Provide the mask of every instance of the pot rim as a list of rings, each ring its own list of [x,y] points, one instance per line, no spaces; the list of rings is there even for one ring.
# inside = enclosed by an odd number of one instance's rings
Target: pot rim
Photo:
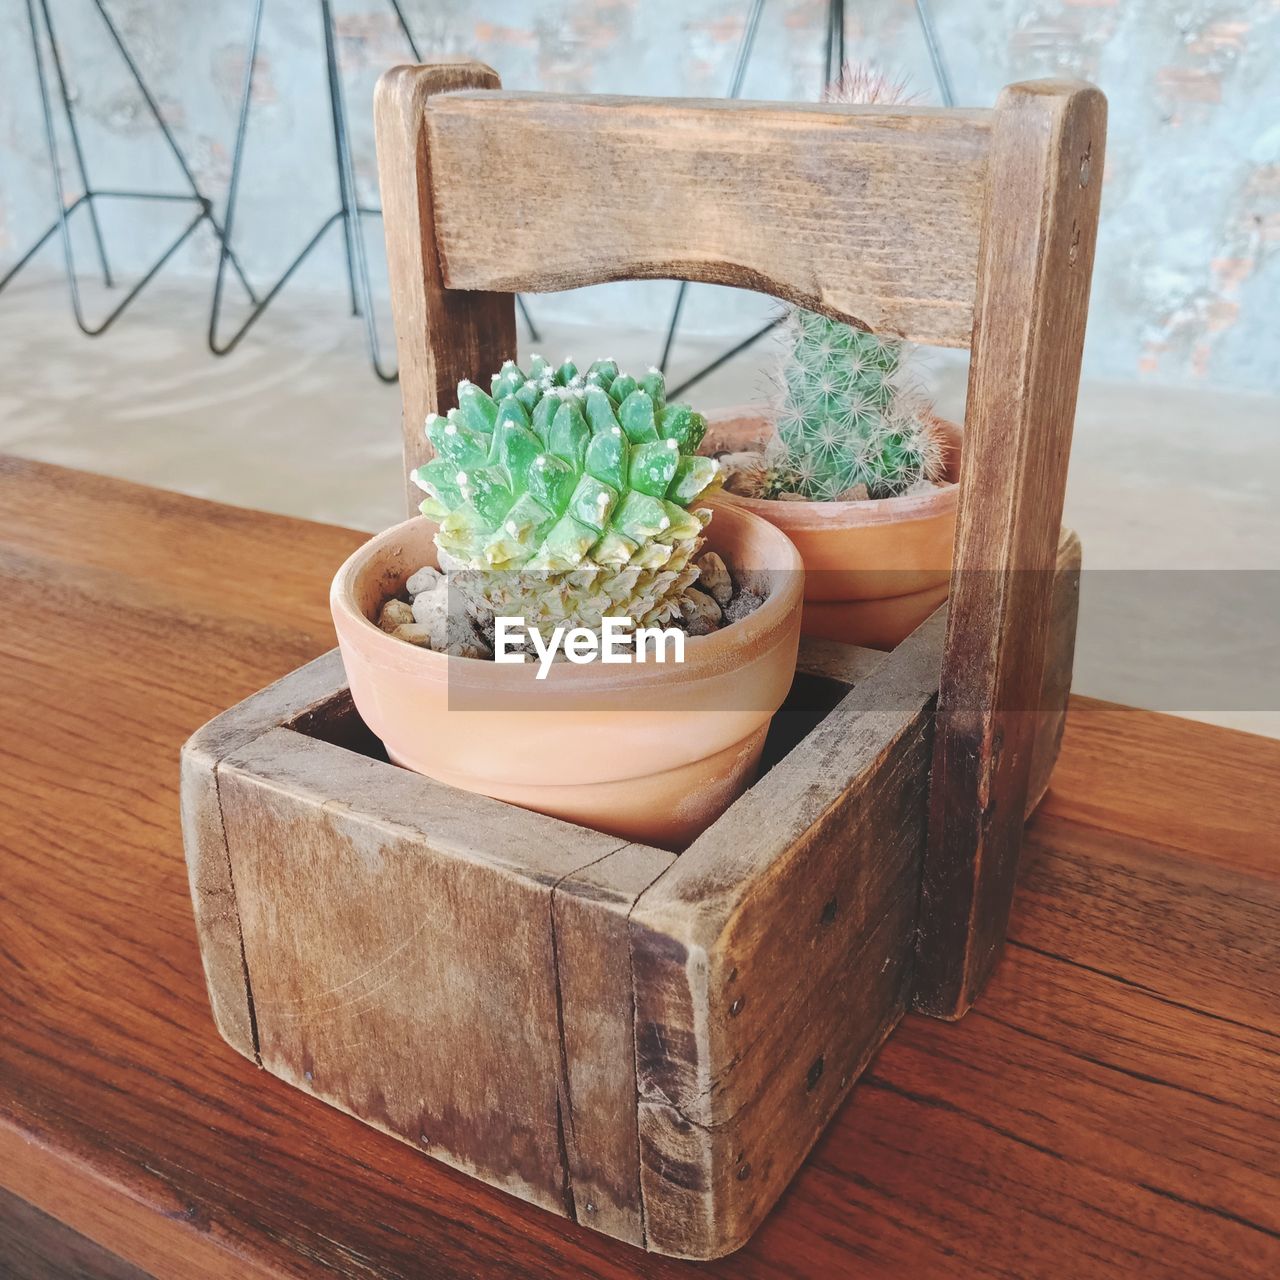
[[[936,517],[955,509],[958,504],[958,480],[951,480],[927,492],[886,498],[839,501],[762,499],[724,492],[725,499],[759,517],[786,528],[815,530],[837,525],[880,525]],[[717,409],[705,415],[712,424],[743,420],[769,421],[769,414],[758,406],[743,405]],[[959,446],[963,434],[962,426],[935,414],[927,414],[928,418]]]
[[[765,563],[751,568],[773,574],[773,587],[761,606],[741,620],[706,636],[686,636],[683,664],[617,664],[556,662],[542,680],[536,680],[537,663],[499,664],[489,658],[471,658],[440,653],[399,640],[383,630],[356,606],[355,590],[374,555],[413,526],[432,525],[426,516],[415,516],[371,537],[343,562],[331,583],[330,605],[335,621],[362,628],[374,645],[380,662],[407,675],[467,687],[526,694],[533,690],[578,695],[666,682],[688,683],[723,674],[786,642],[797,624],[803,600],[804,571],[801,556],[786,534],[768,521],[719,495],[704,502],[716,512],[714,518],[731,525],[753,523],[768,552]]]

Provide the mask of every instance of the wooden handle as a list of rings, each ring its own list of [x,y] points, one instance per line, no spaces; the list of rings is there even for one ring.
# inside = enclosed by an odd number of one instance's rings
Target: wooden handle
[[[1011,86],[1000,95],[995,117],[981,245],[950,609],[936,721],[929,838],[924,868],[914,1001],[922,1011],[949,1019],[963,1016],[989,976],[1006,931],[1022,832],[1084,335],[1100,195],[1106,118],[1106,98],[1090,85],[1046,81]]]
[[[438,242],[445,281],[452,289],[559,290],[616,279],[686,279],[753,289],[883,332],[948,346],[968,346],[991,118],[990,111],[518,93],[469,92],[434,99],[427,112],[432,155],[449,178],[434,191]]]
[[[936,732],[915,999],[926,1012],[959,1017],[985,981],[1005,934],[1027,793],[1093,256],[1105,129],[1105,98],[1087,84],[1047,81],[1011,86],[991,113],[499,93],[498,75],[478,62],[392,69],[379,83],[374,108],[402,389],[407,468],[429,457],[422,419],[453,404],[458,379],[484,377],[516,352],[513,289],[559,289],[612,278],[673,277],[749,286],[887,332],[948,345],[973,344],[953,583]]]
[[[513,294],[446,290],[442,279],[433,202],[433,175],[426,123],[426,105],[431,96],[464,89],[495,89],[501,86],[497,73],[483,63],[459,59],[424,66],[399,66],[380,77],[375,94],[375,124],[384,224],[403,409],[403,443],[406,474],[432,456],[422,428],[428,412],[443,412],[456,403],[456,385],[462,378],[485,378],[517,353]],[[422,494],[407,481],[409,514],[416,514]]]

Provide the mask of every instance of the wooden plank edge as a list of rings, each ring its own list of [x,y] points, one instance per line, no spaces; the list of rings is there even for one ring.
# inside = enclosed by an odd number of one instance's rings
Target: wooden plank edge
[[[336,696],[345,686],[345,674],[336,648],[282,678],[206,723],[187,740],[180,751],[180,808],[186,866],[203,968],[214,1021],[220,1034],[239,1053],[260,1065],[256,1017],[218,791],[218,774],[224,759],[289,718],[298,716]]]
[[[1063,528],[1059,544],[1056,575],[1053,590],[1039,706],[1040,721],[1033,744],[1025,818],[1030,818],[1047,792],[1064,734],[1072,680],[1078,619],[1082,550],[1079,536],[1072,530]]]
[[[192,1213],[192,1205],[178,1197],[162,1176],[115,1153],[116,1167],[108,1167],[72,1150],[55,1147],[44,1135],[31,1133],[0,1113],[0,1185],[113,1254],[157,1276],[173,1274],[174,1258],[181,1258],[192,1275],[220,1276],[233,1274],[246,1280],[279,1280],[280,1272],[227,1237],[218,1219]]]
[[[709,1021],[714,953],[750,889],[752,880],[766,874],[775,858],[786,856],[800,833],[787,828],[776,836],[773,855],[743,879],[727,885],[723,894],[708,898],[702,881],[715,848],[744,839],[742,811],[710,839],[713,828],[637,898],[629,923],[636,1006],[636,1064],[642,1140],[641,1167],[647,1248],[672,1256],[702,1260],[722,1256],[741,1246],[763,1219],[857,1077],[905,1011],[910,987],[909,972],[898,1000],[854,1063],[837,1064],[841,1086],[811,1133],[783,1161],[789,1171],[757,1201],[751,1213],[726,1231],[716,1189],[743,1177],[730,1141],[739,1115],[752,1105],[748,1100],[731,1113],[717,1116],[709,1109],[717,1066]],[[876,672],[847,696],[841,707],[804,741],[836,733],[840,722],[850,719],[863,725],[866,735],[849,764],[849,785],[926,715],[935,696],[946,609],[938,610],[898,649],[883,658]],[[648,1160],[642,1143],[659,1126],[670,1146]],[[644,1043],[657,1042],[666,1067],[655,1077]],[[834,790],[827,807],[836,804],[849,788],[827,777]],[[656,1160],[665,1172],[662,1185],[644,1177]],[[681,1019],[663,1019],[662,1012],[667,1006],[684,1010]],[[911,963],[911,940],[903,937],[904,963]],[[812,815],[798,815],[806,832],[815,824]],[[690,882],[687,902],[680,899],[686,880]],[[884,920],[878,920],[865,932],[869,937]],[[681,1204],[677,1214],[669,1209],[673,1198]]]
[[[577,1222],[642,1248],[646,1247],[641,1198],[634,1037],[635,1012],[628,921],[637,896],[675,861],[676,854],[629,843],[563,877],[551,891],[551,938],[556,971],[561,1060],[561,1087],[564,1146],[568,1168],[568,1189]]]
[[[926,851],[917,968],[916,1007],[935,1016],[958,1019],[977,997],[998,958],[1012,900],[1044,667],[1068,456],[1073,425],[1098,213],[1106,118],[1105,98],[1094,86],[1072,81],[1040,81],[1006,86],[997,105],[982,229],[964,453],[955,541],[955,568],[936,729],[929,845]]]

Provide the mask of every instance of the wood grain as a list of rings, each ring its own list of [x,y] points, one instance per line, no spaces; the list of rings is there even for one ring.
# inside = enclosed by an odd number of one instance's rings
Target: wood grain
[[[428,413],[443,413],[456,404],[456,386],[461,379],[478,380],[485,386],[504,361],[517,355],[514,298],[511,292],[463,292],[443,287],[433,202],[440,179],[427,139],[426,107],[431,96],[475,88],[492,89],[500,85],[496,71],[474,60],[441,58],[429,66],[398,66],[385,73],[376,84],[374,111],[380,187],[403,411],[402,426],[406,474],[431,458],[433,452],[422,430]],[[416,514],[423,494],[406,478],[407,512]],[[485,197],[485,206],[495,202],[492,189]]]
[[[316,704],[330,699],[335,685],[343,680],[340,656],[334,650],[202,726],[182,747],[180,792],[184,847],[187,851],[188,876],[213,1016],[223,1037],[245,1056],[258,1061],[258,1042],[236,897],[220,802],[217,763],[279,723],[286,710],[299,715]]]
[[[1042,81],[1005,88],[995,111],[979,270],[947,641],[938,706],[929,841],[923,879],[915,1006],[938,1017],[960,1018],[981,990],[1000,951],[1012,898],[1030,778],[1070,442],[1073,427],[1101,185],[1107,103],[1095,88],[1069,82]]]
[[[13,1195],[0,1190],[0,1260],[6,1280],[119,1280],[150,1280],[146,1273],[119,1258]]]
[[[860,683],[882,665],[888,656],[885,652],[811,636],[802,636],[797,661],[797,670],[805,674],[835,681],[850,686]]]
[[[628,919],[637,897],[675,862],[676,854],[629,845],[563,878],[553,890],[554,937],[561,1016],[563,1099],[569,1180],[576,1220],[632,1244],[645,1245],[645,1230],[641,1196],[634,1033],[634,1005]]]
[[[230,754],[218,767],[219,791],[240,912],[262,1062],[272,1073],[454,1166],[555,1212],[573,1215],[560,1083],[559,991],[551,919],[551,893],[562,878],[621,847],[619,839],[581,830],[566,841],[564,825],[284,729],[275,729]]]
[[[1059,763],[1044,812],[1181,851],[1197,859],[1267,879],[1280,879],[1279,841],[1274,827],[1260,840],[1257,820],[1261,805],[1280,774],[1280,740],[1076,697],[1064,732],[1065,760]],[[1123,753],[1124,771],[1097,769],[1094,760],[1113,759]]]
[[[394,769],[355,713],[337,654],[330,654],[217,719],[195,739],[208,742],[221,816],[214,843],[215,861],[238,867],[245,977],[260,975],[249,995],[264,1067],[304,1090],[485,1181],[633,1243],[642,1244],[630,961],[626,919],[636,895],[674,861],[673,855],[573,828]],[[188,862],[204,863],[203,831],[193,831]],[[295,892],[300,860],[305,859],[307,894]],[[469,1069],[456,1070],[460,1051]]]
[[[1074,700],[1051,789],[1031,826],[1005,954],[975,1012],[955,1025],[907,1015],[749,1245],[723,1262],[693,1266],[649,1255],[531,1207],[426,1158],[257,1069],[223,1042],[210,1019],[180,849],[177,754],[183,741],[209,717],[333,646],[325,598],[330,574],[364,535],[226,507],[40,464],[3,459],[0,473],[0,949],[0,1185],[154,1276],[406,1278],[735,1277],[1139,1275],[1271,1277],[1280,1269],[1280,1120],[1276,1106],[1280,1029],[1271,945],[1280,932],[1278,743],[1140,711]]]
[[[611,280],[642,278],[686,279],[753,289],[884,332],[946,346],[968,346],[991,112],[732,101],[466,92],[431,100],[426,110],[435,182],[436,233],[445,284],[452,290],[558,290]],[[523,175],[507,198],[494,194],[494,174]],[[573,156],[561,178],[548,156]]]
[[[1029,817],[1045,795],[1055,768],[1065,727],[1073,673],[1080,595],[1080,577],[1082,566],[1082,550],[1079,536],[1073,531],[1064,529],[1059,540],[1038,705],[1038,718],[1031,755],[1025,812]]]

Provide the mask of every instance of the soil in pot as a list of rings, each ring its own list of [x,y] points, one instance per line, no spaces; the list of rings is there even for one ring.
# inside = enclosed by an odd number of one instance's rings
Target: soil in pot
[[[836,502],[767,500],[726,493],[722,499],[766,520],[785,533],[798,548],[806,569],[803,633],[875,648],[891,649],[928,617],[948,595],[957,503],[961,434],[959,427],[942,419],[933,419],[944,444],[943,482],[923,491],[892,498]],[[709,428],[699,452],[714,455],[761,449],[770,436],[770,423],[760,413],[745,410],[726,410],[708,416]]]
[[[382,607],[424,565],[437,565],[433,523],[419,517],[377,536],[354,554],[335,576],[330,603],[355,706],[395,762],[442,781],[629,839],[681,850],[722,813],[753,779],[770,720],[787,694],[795,668],[804,575],[796,548],[769,523],[720,500],[706,532],[706,547],[732,565],[738,582],[760,597],[760,606],[732,625],[686,640],[684,663],[617,665],[556,663],[539,681],[537,664],[506,665],[484,658],[453,657],[403,642],[376,625]]]

